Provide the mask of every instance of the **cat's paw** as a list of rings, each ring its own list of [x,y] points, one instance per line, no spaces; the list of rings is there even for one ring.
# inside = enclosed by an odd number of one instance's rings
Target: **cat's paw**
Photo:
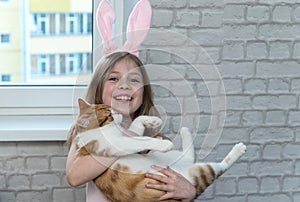
[[[234,150],[236,154],[241,155],[245,153],[246,151],[246,147],[243,143],[239,143],[234,146]]]
[[[129,130],[140,136],[143,136],[145,128],[160,128],[158,127],[162,124],[162,120],[160,118],[153,116],[139,116],[133,121],[129,128]]]
[[[161,126],[162,122],[163,121],[159,118],[155,116],[142,116],[141,119],[142,124],[147,128],[159,128],[157,127]]]
[[[162,143],[159,148],[158,151],[165,152],[166,152],[172,149],[174,145],[171,141],[167,140],[162,140],[161,139]]]

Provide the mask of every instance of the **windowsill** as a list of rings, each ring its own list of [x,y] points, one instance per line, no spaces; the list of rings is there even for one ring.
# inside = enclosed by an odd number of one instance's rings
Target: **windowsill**
[[[0,86],[0,95],[5,95],[0,100],[0,141],[4,142],[13,141],[65,141],[69,130],[74,120],[78,110],[77,105],[77,101],[78,97],[85,97],[83,96],[86,86]]]
[[[30,129],[25,130],[21,129],[15,129],[13,130],[1,130],[0,133],[0,142],[22,141],[66,141],[67,135],[69,129],[34,129],[28,130]]]

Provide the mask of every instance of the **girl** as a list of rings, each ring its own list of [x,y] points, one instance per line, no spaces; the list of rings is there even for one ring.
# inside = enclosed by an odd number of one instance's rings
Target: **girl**
[[[134,118],[140,115],[149,115],[149,111],[153,108],[152,92],[147,74],[141,61],[134,55],[127,52],[116,52],[104,57],[100,62],[87,89],[86,100],[90,103],[101,104],[106,104],[117,110],[123,114],[122,126],[127,129]],[[67,180],[71,186],[78,186],[87,183],[86,201],[89,202],[102,201],[100,202],[108,201],[105,197],[95,185],[92,180],[103,173],[117,158],[95,157],[90,155],[84,156],[77,156],[75,144],[72,141],[76,134],[73,130],[68,139],[69,151],[66,168]],[[153,165],[153,169],[157,170],[163,174],[163,176],[149,173],[146,174],[146,177],[154,179],[164,183],[161,185],[147,184],[147,188],[165,191],[166,194],[161,197],[160,200],[171,199],[177,199],[183,201],[192,201],[196,196],[196,189],[182,176],[169,168],[163,168]]]

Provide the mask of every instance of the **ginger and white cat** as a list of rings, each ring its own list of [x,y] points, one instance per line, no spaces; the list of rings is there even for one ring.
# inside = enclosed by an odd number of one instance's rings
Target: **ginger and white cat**
[[[161,183],[143,176],[147,172],[157,172],[149,168],[153,165],[158,165],[162,167],[168,166],[181,174],[196,187],[197,193],[200,194],[216,179],[226,171],[239,157],[245,153],[246,147],[243,143],[236,144],[222,162],[218,163],[194,163],[195,156],[191,134],[187,128],[182,128],[180,132],[182,139],[182,145],[183,151],[171,150],[172,146],[171,141],[142,136],[129,136],[125,135],[126,131],[119,125],[121,119],[121,115],[113,116],[112,109],[105,105],[99,104],[91,105],[79,98],[79,105],[80,111],[75,124],[75,129],[78,134],[75,139],[79,148],[79,154],[84,155],[88,153],[92,155],[109,156],[117,156],[120,158],[115,162],[101,175],[97,177],[94,181],[97,186],[110,201],[123,202],[130,202],[134,201],[141,202],[149,202],[156,201],[166,192],[146,188],[146,183]],[[161,120],[155,117],[142,116],[135,119],[133,123],[129,129],[140,135],[144,130],[145,127],[158,127]],[[138,154],[138,152],[146,150],[153,150],[147,154]],[[169,201],[177,201],[175,200],[166,200]]]

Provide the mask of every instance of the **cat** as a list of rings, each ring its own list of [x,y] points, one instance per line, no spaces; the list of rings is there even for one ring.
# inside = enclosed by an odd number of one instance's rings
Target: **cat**
[[[141,135],[146,127],[154,128],[159,126],[161,122],[160,118],[149,116],[142,116],[135,119],[129,128],[130,132],[126,135],[124,130],[119,126],[122,115],[118,114],[108,106],[101,104],[90,104],[79,98],[79,113],[75,125],[75,129],[79,134],[74,138],[77,143],[79,155],[84,155],[88,154],[102,156],[119,156],[119,159],[115,162],[103,173],[94,180],[95,184],[110,201],[117,202],[130,202],[134,201],[141,202],[149,202],[156,201],[166,192],[146,188],[146,183],[152,183],[156,184],[160,182],[145,177],[145,172],[157,172],[150,169],[151,165],[158,165],[162,167],[168,166],[185,177],[191,183],[196,187],[198,196],[216,179],[221,175],[237,160],[245,153],[246,147],[243,143],[236,144],[222,162],[218,163],[194,163],[194,149],[192,143],[192,136],[187,128],[182,128],[180,132],[182,139],[182,145],[183,151],[174,150],[170,150],[173,145],[171,141],[148,137],[133,136],[133,134]],[[138,152],[146,150],[153,150],[146,154],[138,154]],[[125,140],[127,144],[121,143]],[[168,201],[177,201],[175,200],[165,200]]]

